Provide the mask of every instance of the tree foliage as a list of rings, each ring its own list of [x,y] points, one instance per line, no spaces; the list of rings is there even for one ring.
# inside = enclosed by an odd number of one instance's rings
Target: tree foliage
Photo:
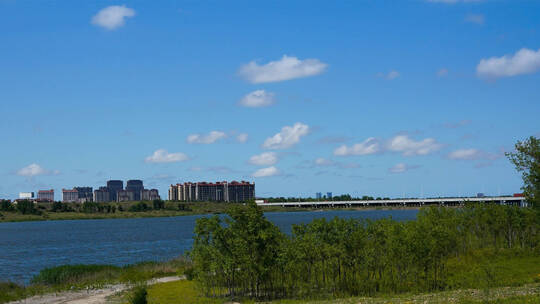
[[[518,172],[521,172],[524,184],[522,188],[527,199],[535,208],[540,208],[540,139],[532,136],[524,141],[518,141],[515,146],[516,152],[506,153],[507,156],[515,166]]]
[[[374,221],[336,218],[331,220],[317,219],[307,224],[293,225],[292,235],[286,235],[265,218],[260,208],[253,204],[229,210],[227,218],[214,217],[197,219],[193,249],[190,254],[194,264],[194,277],[204,292],[210,296],[245,297],[264,299],[291,297],[305,298],[317,295],[345,296],[352,295],[372,295],[378,293],[423,292],[450,289],[448,261],[484,248],[499,250],[507,248],[532,252],[539,249],[540,227],[534,209],[494,205],[472,205],[459,209],[436,207],[421,210],[416,220],[405,222],[383,219]]]

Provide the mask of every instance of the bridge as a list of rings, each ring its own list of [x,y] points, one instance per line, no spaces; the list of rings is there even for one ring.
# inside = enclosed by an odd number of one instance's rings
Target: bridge
[[[371,207],[400,206],[406,207],[438,205],[441,206],[460,206],[468,202],[489,203],[507,205],[514,205],[524,207],[528,205],[524,197],[504,196],[498,196],[496,197],[460,197],[438,198],[425,198],[403,199],[371,200],[332,201],[317,201],[309,202],[305,201],[291,202],[274,202],[270,203],[262,202],[257,202],[258,205],[263,206],[299,207],[314,208],[339,208],[362,207]]]

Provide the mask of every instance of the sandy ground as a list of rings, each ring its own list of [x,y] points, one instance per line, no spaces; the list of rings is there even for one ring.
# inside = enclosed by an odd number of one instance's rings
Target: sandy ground
[[[7,304],[103,304],[107,302],[106,298],[131,287],[125,284],[118,284],[116,285],[110,285],[100,289],[93,289],[61,292],[36,296],[18,301],[10,302]],[[174,276],[169,277],[165,277],[151,280],[146,283],[149,285],[174,281],[185,279],[184,277]]]

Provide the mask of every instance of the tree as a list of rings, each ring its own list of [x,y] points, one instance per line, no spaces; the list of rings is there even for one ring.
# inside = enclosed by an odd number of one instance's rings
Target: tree
[[[532,136],[523,142],[518,141],[515,146],[516,152],[506,153],[506,155],[515,166],[518,172],[521,172],[524,184],[522,188],[523,192],[529,203],[533,205],[536,208],[540,208],[540,139]]]

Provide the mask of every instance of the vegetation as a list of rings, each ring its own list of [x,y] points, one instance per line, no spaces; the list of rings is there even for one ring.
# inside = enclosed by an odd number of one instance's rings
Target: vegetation
[[[522,188],[527,201],[532,204],[535,208],[540,209],[540,139],[532,136],[523,142],[518,141],[515,146],[516,152],[506,154],[507,156],[516,167],[517,171],[522,173],[524,185]]]
[[[130,304],[147,304],[147,290],[146,286],[142,285],[138,285],[140,286],[136,286],[132,292],[130,299]]]
[[[265,218],[260,207],[254,204],[230,208],[226,219],[218,217],[197,219],[192,256],[195,279],[207,297],[247,297],[257,299],[360,296],[365,295],[431,292],[462,288],[491,288],[509,282],[502,277],[505,269],[481,262],[496,257],[512,256],[537,257],[540,249],[540,229],[539,218],[533,209],[494,205],[469,205],[461,209],[435,207],[421,210],[415,221],[399,222],[390,219],[372,220],[317,219],[308,224],[294,225],[292,236],[285,235],[274,225]],[[529,278],[521,281],[517,279],[513,284],[522,284],[533,279]],[[456,269],[468,269],[460,274],[469,279],[464,280]]]
[[[0,206],[2,213],[0,216],[0,222],[17,221],[65,220],[86,219],[140,218],[145,217],[164,217],[190,215],[205,214],[224,214],[229,206],[242,205],[241,203],[203,202],[168,202],[161,201],[157,202],[149,201],[145,202],[95,203],[88,202],[83,204],[77,203],[67,203],[59,202],[34,204],[34,209],[40,212],[23,214],[15,209],[15,205],[6,200]],[[283,211],[303,211],[316,210],[316,208],[306,208],[271,206],[262,207],[265,212]],[[1,207],[5,204],[5,210]],[[371,207],[363,207],[364,210]]]
[[[328,303],[335,304],[381,304],[385,303],[402,304],[439,303],[437,304],[458,303],[469,304],[490,303],[519,304],[536,303],[540,303],[540,284],[530,284],[523,286],[510,288],[506,287],[493,288],[488,296],[483,290],[478,289],[474,289],[447,291],[432,293],[391,295],[379,295],[372,297],[356,297],[316,299],[281,299],[263,303],[308,304],[324,304]],[[198,291],[196,283],[184,280],[153,285],[148,287],[148,303],[153,304],[161,303],[174,304],[207,304],[230,303],[230,301],[220,298],[208,297]],[[254,303],[254,300],[244,299],[240,299],[236,302],[247,303]]]
[[[0,282],[0,303],[3,303],[29,297],[34,295],[65,290],[88,288],[98,288],[108,284],[123,283],[136,284],[143,283],[152,278],[182,274],[191,267],[191,263],[183,257],[182,257],[164,262],[146,262],[130,265],[123,266],[103,265],[66,265],[44,269],[31,279],[31,284],[27,286],[23,286],[10,282]]]

